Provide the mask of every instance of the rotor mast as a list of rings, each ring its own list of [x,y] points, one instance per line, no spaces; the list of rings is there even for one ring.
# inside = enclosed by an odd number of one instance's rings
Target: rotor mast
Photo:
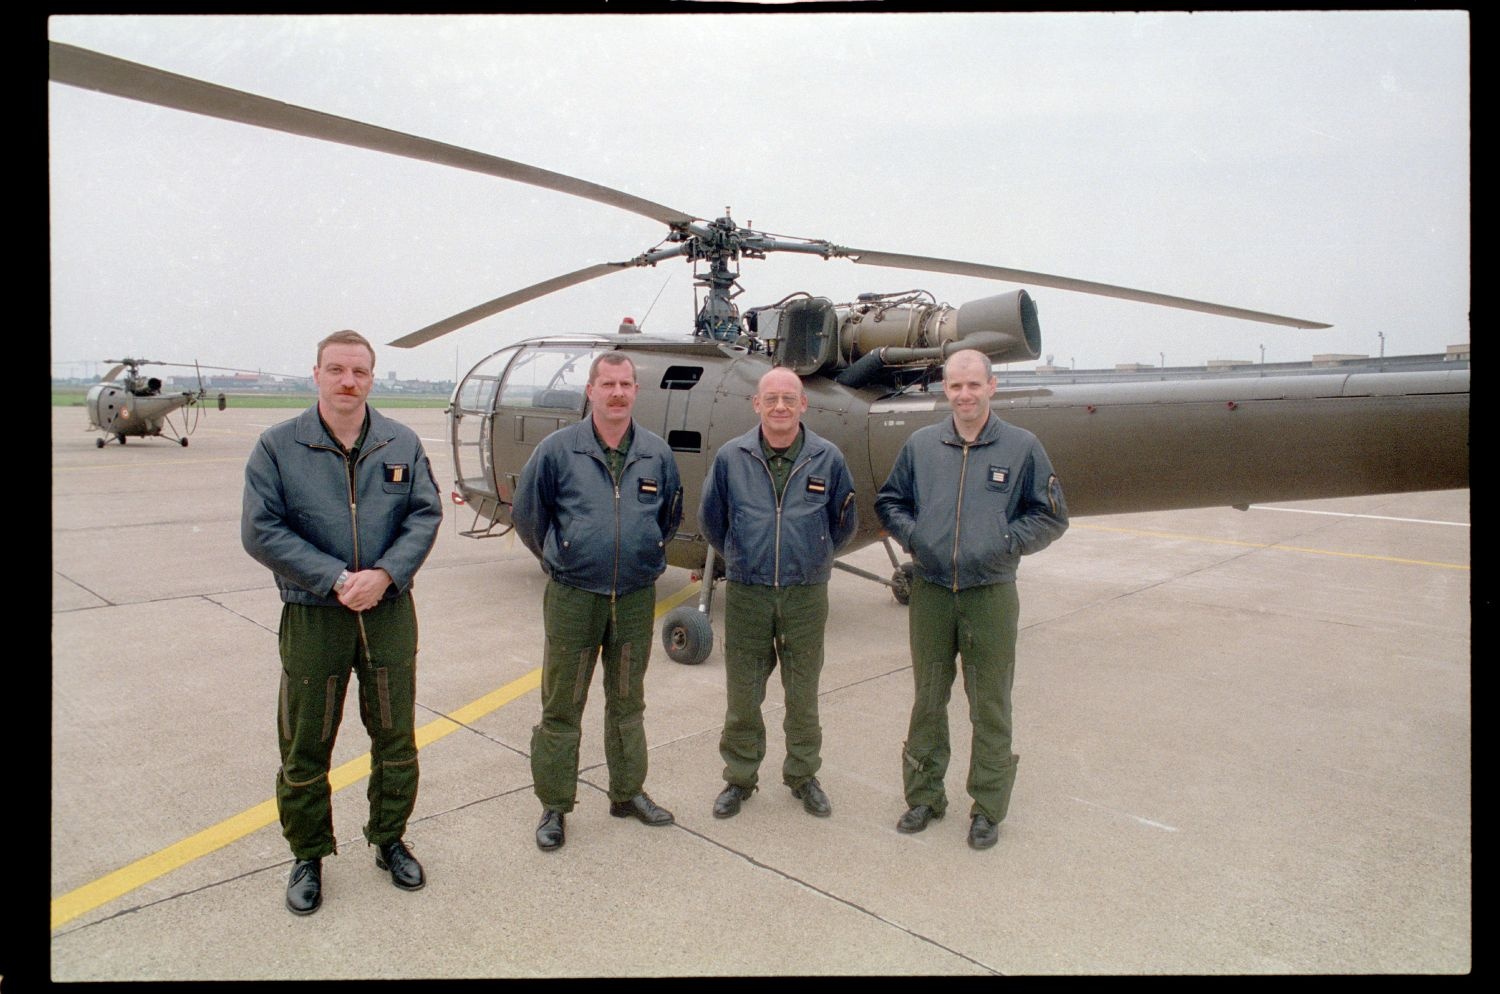
[[[727,206],[724,216],[712,222],[702,223],[691,222],[674,231],[668,240],[685,242],[685,253],[691,260],[708,262],[709,270],[695,275],[695,285],[706,292],[695,318],[694,337],[733,342],[743,334],[743,324],[738,307],[732,300],[744,291],[738,287],[739,271],[731,267],[745,247],[741,229],[733,222]]]
[[[744,291],[738,285],[739,272],[730,266],[741,257],[762,259],[771,251],[794,251],[828,258],[835,247],[821,240],[789,241],[772,237],[737,224],[730,215],[730,208],[726,206],[724,217],[710,222],[689,222],[674,227],[667,241],[684,243],[682,254],[695,261],[701,260],[709,263],[709,271],[696,275],[695,284],[707,292],[695,318],[694,337],[733,342],[745,334],[744,323],[734,299]]]

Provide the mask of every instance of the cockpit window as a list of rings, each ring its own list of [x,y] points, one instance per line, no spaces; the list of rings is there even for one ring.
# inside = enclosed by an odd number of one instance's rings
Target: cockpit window
[[[501,406],[512,408],[521,407],[578,412],[583,411],[589,367],[599,349],[576,346],[559,347],[548,346],[527,349],[512,363],[501,389]]]
[[[486,415],[492,410],[492,403],[500,378],[515,352],[514,348],[500,350],[481,361],[465,378],[458,390],[456,399],[458,409],[463,413]]]

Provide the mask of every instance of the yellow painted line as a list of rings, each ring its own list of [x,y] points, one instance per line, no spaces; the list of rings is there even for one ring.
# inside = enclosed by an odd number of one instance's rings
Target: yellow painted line
[[[516,680],[453,712],[449,717],[430,722],[415,732],[419,749],[445,736],[465,725],[469,725],[493,711],[540,686],[541,668],[538,667]]]
[[[51,901],[51,929],[55,929],[174,870],[278,821],[276,800],[272,798]],[[539,667],[446,716],[434,719],[415,731],[419,750],[539,687],[542,672]],[[336,792],[367,777],[371,766],[368,752],[329,771],[330,790]],[[693,582],[656,604],[655,614],[657,618],[699,591],[701,583]]]
[[[655,615],[658,619],[663,615],[691,597],[698,594],[701,588],[701,581],[692,581],[678,591],[664,599],[656,603]]]
[[[1258,543],[1185,534],[1148,530],[1112,527],[1074,522],[1070,527],[1084,530],[1113,533],[1153,538],[1161,538],[1278,551],[1294,552],[1335,557],[1378,561],[1467,571],[1471,568],[1468,564],[1419,560],[1380,555],[1355,553],[1271,543]]]

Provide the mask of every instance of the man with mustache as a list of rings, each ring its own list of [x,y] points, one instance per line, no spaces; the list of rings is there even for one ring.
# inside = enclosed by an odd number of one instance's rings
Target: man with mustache
[[[761,711],[769,676],[779,663],[785,696],[783,781],[812,816],[830,816],[832,806],[816,775],[821,766],[818,686],[824,655],[824,634],[828,610],[827,587],[835,552],[854,534],[857,520],[851,477],[840,449],[800,424],[808,403],[801,379],[788,368],[772,368],[761,377],[752,403],[761,424],[721,447],[703,489],[699,519],[706,537],[724,560],[727,579],[725,622],[726,718],[719,745],[726,784],[712,807],[715,818],[733,817],[757,787],[758,769],[766,750],[766,731]]]
[[[303,916],[321,907],[321,858],[335,853],[328,771],[351,672],[358,678],[360,714],[371,739],[367,843],[376,847],[375,861],[399,889],[415,890],[425,886],[425,871],[402,840],[417,794],[418,768],[414,721],[417,620],[411,592],[413,577],[432,549],[443,514],[438,489],[420,440],[410,429],[383,416],[365,402],[373,384],[374,350],[363,336],[345,329],[319,342],[314,375],[319,400],[307,412],[264,431],[246,463],[241,540],[248,553],[273,571],[283,604],[279,633],[282,672],[277,735],[282,761],[276,777],[276,799],[282,827],[295,859],[286,894],[287,908]]]
[[[989,409],[997,384],[988,357],[973,349],[955,351],[945,362],[943,388],[953,410],[951,419],[915,431],[904,445],[875,502],[883,526],[913,557],[916,566],[910,595],[909,636],[916,692],[902,757],[907,812],[897,822],[898,832],[918,833],[946,810],[944,780],[950,755],[947,712],[957,656],[961,655],[973,730],[967,789],[973,801],[968,844],[977,850],[994,846],[1009,804],[1018,758],[1012,752],[1011,696],[1019,606],[1015,583],[1020,556],[1042,550],[1066,530],[1068,519],[1060,482],[1035,435],[999,420]]]
[[[592,412],[584,421],[546,436],[527,460],[514,492],[512,517],[517,534],[549,575],[543,606],[546,642],[541,687],[543,715],[531,738],[531,761],[535,790],[543,808],[535,843],[544,851],[554,851],[565,843],[565,815],[575,807],[582,716],[594,667],[602,653],[606,705],[604,724],[610,814],[656,826],[672,825],[674,816],[644,793],[648,749],[643,726],[644,678],[652,641],[655,580],[666,570],[665,547],[675,533],[682,515],[682,493],[674,458],[665,441],[632,420],[638,388],[633,361],[623,352],[608,351],[593,359],[585,392]]]

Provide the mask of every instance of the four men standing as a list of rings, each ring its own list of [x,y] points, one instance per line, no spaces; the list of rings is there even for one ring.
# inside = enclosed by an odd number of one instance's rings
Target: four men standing
[[[800,378],[788,368],[774,368],[761,377],[753,403],[761,424],[720,447],[702,492],[699,519],[705,535],[725,563],[727,582],[725,616],[725,665],[728,705],[719,747],[725,763],[725,786],[712,807],[715,818],[731,818],[757,788],[758,769],[766,750],[766,730],[761,714],[768,678],[779,662],[785,696],[783,781],[811,815],[831,815],[831,802],[817,780],[822,736],[818,713],[818,683],[824,656],[824,633],[828,610],[827,586],[835,553],[854,533],[857,519],[852,482],[843,456],[835,446],[800,425],[808,403]]]
[[[418,786],[414,715],[416,619],[409,586],[433,544],[442,513],[437,487],[417,436],[367,406],[375,354],[363,336],[344,330],[321,341],[314,374],[319,398],[313,409],[264,433],[247,463],[242,535],[246,551],[273,570],[282,596],[279,811],[295,859],[286,898],[293,913],[310,914],[321,904],[321,858],[334,852],[328,768],[349,674],[358,676],[362,718],[372,739],[371,814],[364,834],[396,886],[411,890],[426,884],[422,868],[401,840]],[[909,634],[916,691],[902,760],[907,810],[897,830],[917,833],[946,812],[944,781],[950,753],[946,707],[960,656],[974,729],[967,789],[973,800],[968,841],[976,850],[993,846],[1008,806],[1018,758],[1011,751],[1011,698],[1018,613],[1015,579],[1019,556],[1042,550],[1068,527],[1061,486],[1036,436],[990,414],[996,382],[985,354],[964,349],[948,357],[943,384],[953,417],[909,437],[875,502],[884,528],[914,557]],[[588,373],[589,418],[545,437],[519,475],[512,511],[516,532],[547,573],[541,722],[533,728],[530,765],[543,810],[535,843],[548,852],[565,844],[564,817],[575,805],[582,717],[595,664],[603,655],[609,813],[662,827],[675,819],[645,793],[644,679],[654,629],[654,586],[683,513],[679,474],[667,443],[632,419],[638,387],[632,359],[616,350],[597,355]],[[780,664],[785,695],[783,780],[811,815],[828,816],[833,808],[816,775],[821,765],[818,696],[832,562],[857,527],[853,485],[843,454],[800,422],[809,402],[797,374],[775,367],[762,376],[752,403],[760,424],[720,447],[703,490],[698,520],[725,565],[726,718],[720,740],[725,786],[712,806],[715,818],[733,817],[756,789],[767,740],[761,710],[770,673]]]

